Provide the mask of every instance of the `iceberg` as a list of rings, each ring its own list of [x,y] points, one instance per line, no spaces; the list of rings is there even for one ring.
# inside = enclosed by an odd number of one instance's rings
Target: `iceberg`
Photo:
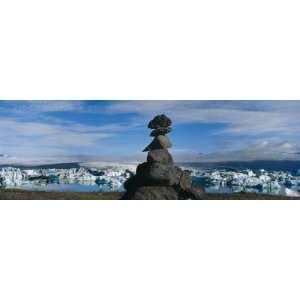
[[[31,184],[29,183],[46,184],[50,183],[75,184],[73,183],[84,185],[98,185],[102,191],[102,189],[109,191],[118,191],[123,189],[124,182],[132,175],[132,171],[125,167],[104,167],[100,169],[83,167],[66,169],[32,169],[22,170],[18,168],[9,167],[0,169],[0,186],[5,187],[16,187]]]
[[[0,184],[3,185],[10,185],[14,186],[19,185],[26,179],[26,173],[22,172],[19,168],[7,167],[5,168],[1,168],[0,171]]]
[[[0,168],[0,187],[4,188],[17,187],[29,187],[33,184],[41,186],[46,186],[49,184],[72,184],[88,186],[94,186],[94,190],[107,191],[124,191],[124,182],[135,173],[136,165],[120,164],[111,164],[105,165],[96,164],[82,165],[78,168],[60,169],[47,168],[31,169],[23,169],[11,167]],[[298,195],[300,190],[300,178],[299,171],[293,173],[281,171],[252,170],[248,169],[244,170],[220,169],[206,169],[188,166],[184,166],[183,169],[190,171],[195,184],[199,184],[207,188],[209,192],[217,191],[240,192],[257,192],[281,194],[287,196]]]
[[[268,171],[264,169],[257,170],[257,171],[248,169],[244,170],[220,169],[208,169],[206,170],[189,167],[185,169],[190,170],[195,178],[195,181],[205,185],[208,191],[218,190],[222,190],[227,187],[227,192],[255,192],[266,193],[281,194],[286,196],[297,195],[299,194],[300,186],[300,175],[298,170],[293,176],[290,172],[280,171]]]

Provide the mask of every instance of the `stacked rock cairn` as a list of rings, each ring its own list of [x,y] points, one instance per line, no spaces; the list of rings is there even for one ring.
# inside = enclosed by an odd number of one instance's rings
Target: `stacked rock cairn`
[[[148,152],[147,162],[137,165],[136,174],[128,179],[124,185],[126,192],[122,199],[148,200],[191,199],[204,199],[204,192],[201,187],[192,183],[191,173],[189,171],[185,171],[176,166],[171,155],[168,150],[172,145],[170,141],[166,136],[171,130],[172,121],[166,115],[162,114],[155,117],[148,123],[148,128],[152,129],[150,136],[155,138],[142,152]]]

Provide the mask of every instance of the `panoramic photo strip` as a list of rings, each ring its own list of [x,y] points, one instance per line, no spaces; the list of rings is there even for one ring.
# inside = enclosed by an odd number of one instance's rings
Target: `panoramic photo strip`
[[[158,100],[152,101],[108,101],[104,100],[84,101],[65,100],[31,101],[0,101],[0,199],[60,199],[155,200],[258,199],[300,199],[300,101],[162,101]]]

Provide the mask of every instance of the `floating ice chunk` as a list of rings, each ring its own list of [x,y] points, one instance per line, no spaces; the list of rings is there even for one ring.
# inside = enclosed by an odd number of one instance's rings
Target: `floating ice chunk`
[[[297,197],[299,196],[299,192],[296,191],[285,187],[283,188],[284,190],[284,195],[291,197]]]
[[[7,167],[8,168],[4,168],[0,169],[0,184],[6,186],[13,186],[21,184],[26,178],[27,177],[26,173],[22,172],[19,168]]]
[[[271,190],[277,190],[281,189],[281,186],[278,181],[272,181],[269,183],[270,185]]]

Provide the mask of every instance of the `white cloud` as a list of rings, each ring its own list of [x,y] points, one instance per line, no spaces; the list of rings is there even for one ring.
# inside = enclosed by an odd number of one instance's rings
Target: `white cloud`
[[[81,111],[83,104],[79,101],[30,101],[25,105],[21,102],[13,105],[16,113],[15,117],[5,117],[0,119],[0,153],[7,153],[15,157],[55,157],[61,159],[74,154],[89,155],[100,154],[102,148],[107,150],[102,159],[109,157],[113,160],[126,161],[140,161],[145,159],[144,154],[122,154],[122,149],[113,149],[114,155],[109,151],[113,146],[107,142],[108,138],[118,136],[127,131],[146,126],[149,120],[156,114],[165,113],[171,117],[174,124],[200,123],[223,124],[223,128],[215,132],[215,139],[228,138],[234,146],[230,149],[236,149],[240,137],[251,137],[251,141],[268,136],[269,139],[250,144],[237,150],[225,151],[205,155],[201,155],[196,151],[172,148],[172,152],[176,161],[217,161],[240,160],[275,159],[299,159],[299,156],[290,153],[299,152],[299,148],[290,142],[283,142],[297,139],[300,126],[300,102],[276,103],[254,102],[253,108],[249,102],[225,102],[175,101],[118,101],[111,103],[104,112],[111,114],[132,114],[131,120],[125,124],[113,123],[100,126],[87,125],[64,120],[46,117],[38,118],[42,112],[61,111]],[[27,121],[22,117],[27,113],[36,113],[33,119],[38,121]],[[2,160],[9,159],[1,157]]]
[[[73,149],[81,148],[78,154],[91,151],[95,148],[100,149],[105,148],[105,144],[104,140],[117,134],[122,128],[120,124],[111,124],[108,126],[92,126],[67,122],[60,124],[56,123],[28,122],[23,121],[13,118],[2,118],[0,121],[0,153],[7,153],[17,158],[34,157],[57,156],[68,155],[77,151]],[[102,141],[102,145],[98,146],[100,141]]]
[[[199,155],[197,161],[215,162],[220,161],[241,161],[264,160],[300,160],[299,150],[300,152],[300,147],[296,145],[289,143],[285,141],[266,141],[261,141],[251,144],[246,145],[241,148],[237,150],[231,151],[218,152],[210,154],[204,155]]]
[[[269,160],[300,160],[300,147],[294,144],[289,143],[285,141],[271,140],[263,140],[254,143],[250,143],[239,148],[235,150],[227,151],[219,151],[214,153],[204,154],[193,150],[185,149],[171,149],[171,152],[176,162],[216,162],[239,161]]]
[[[299,132],[300,124],[300,102],[296,101],[283,103],[271,102],[267,104],[263,101],[261,105],[256,101],[251,108],[251,103],[240,101],[227,101],[224,106],[224,101],[212,101],[210,104],[206,101],[124,101],[120,102],[112,103],[108,109],[108,112],[121,113],[136,113],[143,120],[152,118],[154,115],[164,113],[171,117],[174,124],[187,123],[215,123],[224,124],[225,128],[217,133],[219,134],[242,135],[248,134],[251,135],[258,135],[268,133],[279,133],[282,135],[291,135]]]
[[[9,111],[10,113],[21,114],[25,115],[28,114],[32,114],[48,112],[54,112],[75,111],[79,111],[83,110],[84,106],[84,102],[80,101],[74,101],[54,100],[48,101],[45,100],[41,101],[4,101],[5,105],[0,108],[3,110]]]

